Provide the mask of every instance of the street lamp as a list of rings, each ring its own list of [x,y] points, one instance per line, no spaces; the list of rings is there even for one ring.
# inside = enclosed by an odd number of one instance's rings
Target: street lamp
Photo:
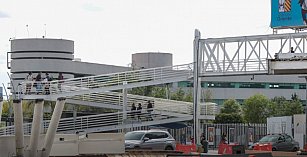
[[[305,142],[304,142],[306,145],[307,141],[307,124],[306,126],[307,122],[307,75],[303,75],[301,76],[297,76],[300,78],[304,78],[305,80],[305,118],[306,116],[305,121],[305,130],[306,128],[305,133],[305,139],[304,137]]]

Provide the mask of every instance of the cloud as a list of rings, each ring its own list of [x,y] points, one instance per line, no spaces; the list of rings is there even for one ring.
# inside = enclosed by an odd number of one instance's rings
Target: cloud
[[[100,11],[102,11],[102,8],[100,6],[90,3],[85,3],[87,4],[83,4],[83,6],[82,6],[84,10],[89,11],[95,12]]]
[[[6,13],[2,11],[0,11],[0,18],[9,18],[10,16]]]

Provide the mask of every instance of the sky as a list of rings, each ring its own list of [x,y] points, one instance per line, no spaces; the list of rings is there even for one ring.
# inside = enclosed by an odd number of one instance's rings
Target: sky
[[[45,35],[48,38],[56,38],[69,39],[74,41],[75,50],[74,54],[75,58],[81,58],[82,61],[88,62],[124,66],[128,66],[131,61],[131,56],[133,53],[146,52],[165,52],[173,54],[173,65],[191,63],[193,59],[193,48],[194,30],[199,28],[202,38],[207,38],[272,34],[272,30],[270,27],[270,14],[271,0],[25,0],[0,0],[0,87],[3,82],[6,86],[9,81],[7,74],[8,70],[6,64],[7,52],[10,52],[10,38],[40,38]]]

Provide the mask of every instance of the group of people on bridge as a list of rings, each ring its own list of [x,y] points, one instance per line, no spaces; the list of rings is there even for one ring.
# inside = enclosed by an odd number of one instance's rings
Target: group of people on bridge
[[[25,79],[26,85],[25,95],[26,94],[32,94],[32,87],[34,87],[36,89],[34,93],[38,94],[42,94],[49,95],[50,93],[50,81],[52,81],[54,80],[53,77],[46,72],[44,78],[42,77],[42,73],[40,72],[34,77],[32,73],[33,72],[29,72]],[[64,80],[62,73],[59,73],[57,80]],[[57,88],[61,91],[61,81],[60,81]]]
[[[136,108],[135,103],[132,103],[130,117],[133,119],[137,118],[137,120],[142,120],[142,110],[143,110],[141,102],[140,104],[139,102],[137,107]],[[147,120],[153,120],[152,116],[153,106],[153,105],[149,99],[147,102],[147,117],[146,115]]]

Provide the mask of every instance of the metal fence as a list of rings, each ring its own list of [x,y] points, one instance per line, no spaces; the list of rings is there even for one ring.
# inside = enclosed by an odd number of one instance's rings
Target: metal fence
[[[221,140],[222,136],[222,135],[226,135],[227,141],[229,143],[236,143],[242,145],[248,146],[254,143],[267,134],[267,125],[265,124],[251,124],[237,123],[235,124],[205,124],[201,125],[204,134],[209,143],[209,147],[217,148]]]
[[[256,142],[261,138],[267,134],[267,125],[265,124],[246,124],[242,123],[230,124],[216,124],[206,123],[201,125],[201,129],[209,143],[210,148],[217,148],[221,140],[222,135],[225,134],[227,139],[228,144],[234,143],[246,146],[246,147]],[[193,130],[193,126],[187,126],[187,127],[180,129],[168,129],[168,130],[176,140],[178,142],[182,144],[189,144],[192,142],[193,134],[192,136]]]

